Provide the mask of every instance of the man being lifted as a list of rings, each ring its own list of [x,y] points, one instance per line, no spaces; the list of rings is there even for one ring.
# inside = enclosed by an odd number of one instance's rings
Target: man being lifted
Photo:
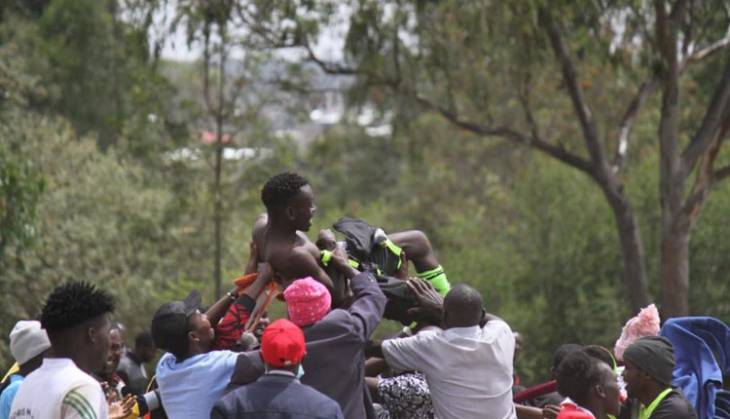
[[[345,300],[345,282],[338,279],[339,272],[325,270],[320,262],[320,249],[304,234],[311,228],[311,221],[316,210],[313,190],[306,179],[295,173],[283,173],[270,178],[262,189],[261,198],[267,210],[266,214],[262,214],[254,223],[253,238],[259,257],[259,262],[269,262],[280,284],[285,288],[294,280],[309,276],[325,285],[330,291],[336,304]],[[450,287],[443,269],[437,261],[430,243],[425,234],[419,231],[407,231],[391,234],[386,238],[403,251],[407,259],[412,261],[420,277],[429,280],[441,294],[447,293]]]

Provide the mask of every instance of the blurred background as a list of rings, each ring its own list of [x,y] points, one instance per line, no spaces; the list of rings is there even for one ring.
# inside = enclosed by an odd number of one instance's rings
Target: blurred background
[[[722,147],[729,128],[728,1],[689,1],[681,14],[666,16],[646,1],[498,1],[128,0],[5,0],[0,3],[0,299],[0,362],[10,365],[7,335],[17,319],[35,317],[51,287],[68,280],[89,280],[112,292],[117,301],[116,319],[126,325],[128,338],[147,327],[157,305],[199,288],[209,305],[243,271],[248,257],[252,221],[264,209],[258,196],[267,177],[285,170],[301,172],[314,186],[318,209],[309,238],[344,215],[361,218],[388,231],[419,228],[428,234],[451,283],[466,282],[482,291],[488,310],[506,319],[526,339],[517,371],[527,385],[545,380],[554,348],[565,342],[612,346],[625,320],[649,302],[657,302],[663,315],[702,314],[730,321],[730,247],[728,147]],[[379,334],[398,329],[398,325],[385,324]],[[281,302],[271,313],[283,313]]]

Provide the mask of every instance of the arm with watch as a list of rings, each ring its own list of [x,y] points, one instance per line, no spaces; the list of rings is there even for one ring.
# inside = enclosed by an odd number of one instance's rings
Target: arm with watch
[[[271,277],[271,271],[268,264],[261,264],[256,280],[241,293],[235,288],[230,291],[214,304],[210,308],[206,313],[215,330],[214,349],[231,349],[237,344],[256,305],[256,300],[263,291]]]

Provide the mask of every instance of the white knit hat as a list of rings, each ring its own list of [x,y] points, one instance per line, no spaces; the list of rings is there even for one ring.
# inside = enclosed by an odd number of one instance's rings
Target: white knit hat
[[[18,364],[22,365],[51,347],[51,344],[45,330],[41,328],[40,321],[32,321],[22,320],[17,322],[10,334],[10,351]]]

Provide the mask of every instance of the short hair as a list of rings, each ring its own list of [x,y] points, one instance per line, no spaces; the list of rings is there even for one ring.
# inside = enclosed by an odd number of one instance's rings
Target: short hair
[[[106,292],[87,282],[69,282],[55,288],[48,298],[42,310],[40,322],[43,328],[50,334],[63,331],[82,324],[99,316],[114,311],[114,301],[112,296]]]
[[[581,349],[569,353],[559,365],[557,371],[556,377],[558,392],[562,395],[570,398],[579,404],[584,404],[591,388],[601,380],[601,371],[599,368],[599,360],[590,356],[585,350]]]
[[[583,348],[587,354],[592,357],[607,364],[611,369],[616,369],[616,363],[614,358],[611,352],[606,348],[599,345],[588,345]]]
[[[575,351],[583,349],[581,345],[573,343],[568,343],[559,346],[555,351],[553,357],[552,371],[557,371],[559,364],[564,360],[567,355]]]
[[[443,306],[448,314],[448,322],[453,326],[462,327],[476,325],[480,322],[483,311],[483,304],[481,294],[477,290],[470,286],[465,284],[457,284],[451,288],[444,299]]]
[[[135,347],[153,347],[155,346],[152,335],[149,331],[143,331],[136,335],[135,340]]]
[[[295,173],[289,172],[285,172],[271,177],[266,183],[262,189],[261,194],[261,199],[267,209],[271,209],[284,206],[298,193],[301,187],[310,184],[305,178]]]

